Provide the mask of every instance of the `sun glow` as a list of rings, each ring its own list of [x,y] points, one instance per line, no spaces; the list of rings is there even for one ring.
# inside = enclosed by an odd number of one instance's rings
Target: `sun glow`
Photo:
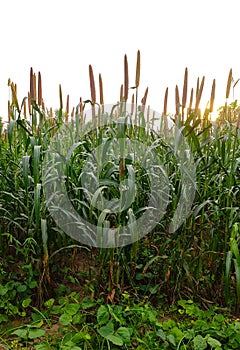
[[[217,110],[218,109],[214,109],[212,113],[210,113],[210,117],[211,121],[216,121],[217,118],[219,114]]]

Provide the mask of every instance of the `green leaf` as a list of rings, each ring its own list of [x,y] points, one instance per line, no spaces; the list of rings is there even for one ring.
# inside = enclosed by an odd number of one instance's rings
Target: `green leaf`
[[[97,201],[99,197],[102,198],[102,191],[108,187],[106,186],[102,186],[97,189],[92,197],[91,204],[91,208],[96,208],[97,206]]]
[[[51,298],[44,303],[44,304],[47,308],[51,308],[53,305],[55,301],[55,299],[53,298]]]
[[[34,323],[34,326],[37,328],[41,328],[43,326],[44,322],[45,321],[41,320],[37,323]]]
[[[217,339],[210,337],[207,339],[207,343],[212,347],[215,348],[220,346],[221,348],[221,344]]]
[[[163,330],[162,329],[158,329],[157,333],[155,334],[158,336],[164,341],[166,340],[166,336]]]
[[[236,282],[236,286],[238,301],[240,300],[240,265],[239,265],[237,260],[235,259],[233,259],[235,270]]]
[[[123,327],[119,327],[115,334],[115,336],[117,336],[121,338],[126,345],[130,345],[130,338],[132,333],[132,329],[131,328]]]
[[[168,321],[163,322],[162,326],[163,330],[167,330],[173,328],[175,325],[176,327],[176,322],[174,320],[170,319],[166,320]]]
[[[28,175],[29,169],[29,164],[30,156],[23,156],[22,160],[23,172],[23,176],[25,188],[25,190],[27,190],[29,183]]]
[[[205,339],[200,335],[196,335],[198,336],[194,337],[193,342],[194,346],[194,350],[203,350],[207,348],[207,344]]]
[[[79,312],[80,313],[75,314],[73,317],[72,322],[74,325],[78,324],[82,324],[86,322],[86,316]]]
[[[223,316],[222,314],[218,314],[214,316],[214,321],[215,321],[219,323],[223,323],[225,320],[224,314]]]
[[[90,297],[84,297],[81,303],[81,308],[83,309],[87,309],[92,307],[96,305],[96,302]]]
[[[184,336],[183,332],[177,327],[174,327],[171,331],[171,332],[174,336],[177,342],[179,342]]]
[[[25,292],[27,290],[27,286],[23,284],[22,284],[18,286],[17,289],[18,292]]]
[[[32,281],[28,284],[29,288],[31,288],[32,289],[37,287],[38,285],[37,281]]]
[[[18,329],[12,332],[13,335],[16,335],[21,338],[26,338],[28,331],[28,329],[24,328],[20,328],[22,329]]]
[[[173,334],[169,334],[167,337],[167,341],[175,347],[176,346],[176,342],[175,338]]]
[[[98,310],[97,313],[97,321],[99,325],[106,324],[109,320],[109,313],[107,307],[103,305],[101,305]]]
[[[83,340],[84,340],[85,336],[85,333],[81,331],[82,332],[79,332],[75,334],[74,335],[71,340],[74,344],[78,344],[79,343]]]
[[[40,344],[35,345],[35,350],[50,350],[51,349],[49,344],[45,342]]]
[[[3,296],[8,292],[8,288],[6,286],[0,285],[0,295]]]
[[[29,331],[29,335],[27,336],[31,339],[34,339],[42,337],[45,333],[45,330],[43,329],[39,329],[31,328]]]
[[[79,304],[75,304],[71,303],[72,304],[68,304],[64,307],[64,311],[68,314],[72,316],[76,314],[78,311],[80,307],[80,305]]]
[[[72,318],[71,315],[67,314],[68,313],[64,313],[60,316],[59,321],[62,325],[68,325],[72,322]]]
[[[39,167],[40,163],[40,158],[41,154],[40,149],[41,151],[41,146],[37,145],[34,146],[33,155],[33,167],[34,183],[35,187],[37,185],[39,181],[40,171]]]
[[[32,301],[31,298],[27,298],[23,300],[22,305],[25,309],[26,308],[30,305]]]
[[[102,337],[106,338],[110,335],[114,333],[114,325],[112,321],[111,321],[105,326],[101,327],[98,331],[98,332]]]
[[[8,320],[8,316],[3,314],[0,314],[0,324],[3,322],[7,322]]]
[[[156,294],[157,293],[159,289],[159,285],[157,284],[154,286],[149,288],[149,292],[152,294]]]
[[[106,337],[106,338],[114,344],[120,346],[124,345],[123,344],[123,340],[119,337],[115,335],[111,334],[110,335]]]
[[[228,251],[226,259],[225,276],[225,288],[224,286],[225,292],[225,298],[228,303],[229,299],[229,292],[230,276],[231,264],[232,260],[232,256],[233,254],[231,250],[229,251]]]
[[[116,321],[120,324],[122,324],[122,322],[118,316],[117,313],[118,309],[117,311],[117,306],[114,307],[114,310],[112,306],[108,305],[107,304],[109,312],[112,317]]]
[[[235,257],[240,264],[240,257],[239,250],[237,242],[234,238],[231,237],[230,240],[230,247],[232,252],[235,256]]]
[[[38,226],[40,221],[40,217],[41,203],[41,184],[39,183],[37,183],[36,187],[34,189],[34,205],[35,215],[36,225]]]

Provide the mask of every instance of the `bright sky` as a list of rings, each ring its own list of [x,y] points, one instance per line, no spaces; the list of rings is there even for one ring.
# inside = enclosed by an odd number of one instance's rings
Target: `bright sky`
[[[137,49],[141,52],[140,97],[149,86],[148,102],[155,111],[162,112],[165,88],[169,86],[170,112],[174,112],[174,90],[177,83],[181,94],[185,67],[188,67],[190,86],[195,88],[197,77],[206,76],[203,98],[204,107],[210,96],[212,81],[216,77],[216,97],[217,103],[225,102],[225,90],[229,71],[232,67],[234,80],[240,79],[239,18],[239,0],[147,0],[123,0],[119,1],[107,0],[57,0],[7,0],[0,3],[1,62],[0,67],[0,114],[5,120],[7,116],[7,102],[9,95],[7,83],[9,78],[18,85],[18,97],[22,100],[29,90],[29,76],[30,66],[36,72],[41,71],[43,83],[43,95],[46,107],[59,108],[58,85],[62,83],[63,97],[69,94],[71,106],[78,105],[80,95],[84,100],[90,98],[88,71],[88,65],[92,64],[96,81],[100,72],[102,74],[104,89],[104,98],[106,103],[116,103],[119,99],[119,89],[123,79],[123,62],[125,52],[128,57],[130,81],[130,86],[134,86]],[[235,91],[235,99],[240,98],[240,82]]]

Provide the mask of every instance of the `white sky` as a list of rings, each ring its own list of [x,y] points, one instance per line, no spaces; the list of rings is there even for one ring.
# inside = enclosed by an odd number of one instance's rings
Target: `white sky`
[[[185,67],[189,69],[190,86],[195,88],[197,77],[206,76],[203,99],[204,107],[210,96],[212,81],[216,77],[216,103],[224,103],[225,90],[229,69],[233,68],[233,77],[236,81],[240,76],[239,10],[240,6],[239,0],[157,0],[123,0],[119,1],[107,0],[57,0],[7,0],[0,3],[0,54],[0,114],[5,120],[7,116],[7,101],[10,94],[7,85],[8,77],[18,85],[18,95],[20,100],[27,95],[29,88],[29,73],[31,66],[36,73],[41,70],[43,83],[43,97],[47,107],[59,108],[58,85],[62,83],[63,97],[69,94],[71,107],[77,104],[81,95],[84,100],[90,98],[88,71],[88,65],[92,64],[97,86],[98,74],[102,73],[105,103],[114,103],[119,100],[119,89],[123,79],[123,61],[125,52],[128,57],[130,81],[130,86],[134,86],[137,50],[141,50],[140,98],[148,85],[149,91],[147,103],[158,112],[162,112],[164,93],[167,86],[169,86],[170,112],[174,112],[174,90],[177,83],[181,94]],[[235,99],[240,97],[240,84],[235,90]]]

